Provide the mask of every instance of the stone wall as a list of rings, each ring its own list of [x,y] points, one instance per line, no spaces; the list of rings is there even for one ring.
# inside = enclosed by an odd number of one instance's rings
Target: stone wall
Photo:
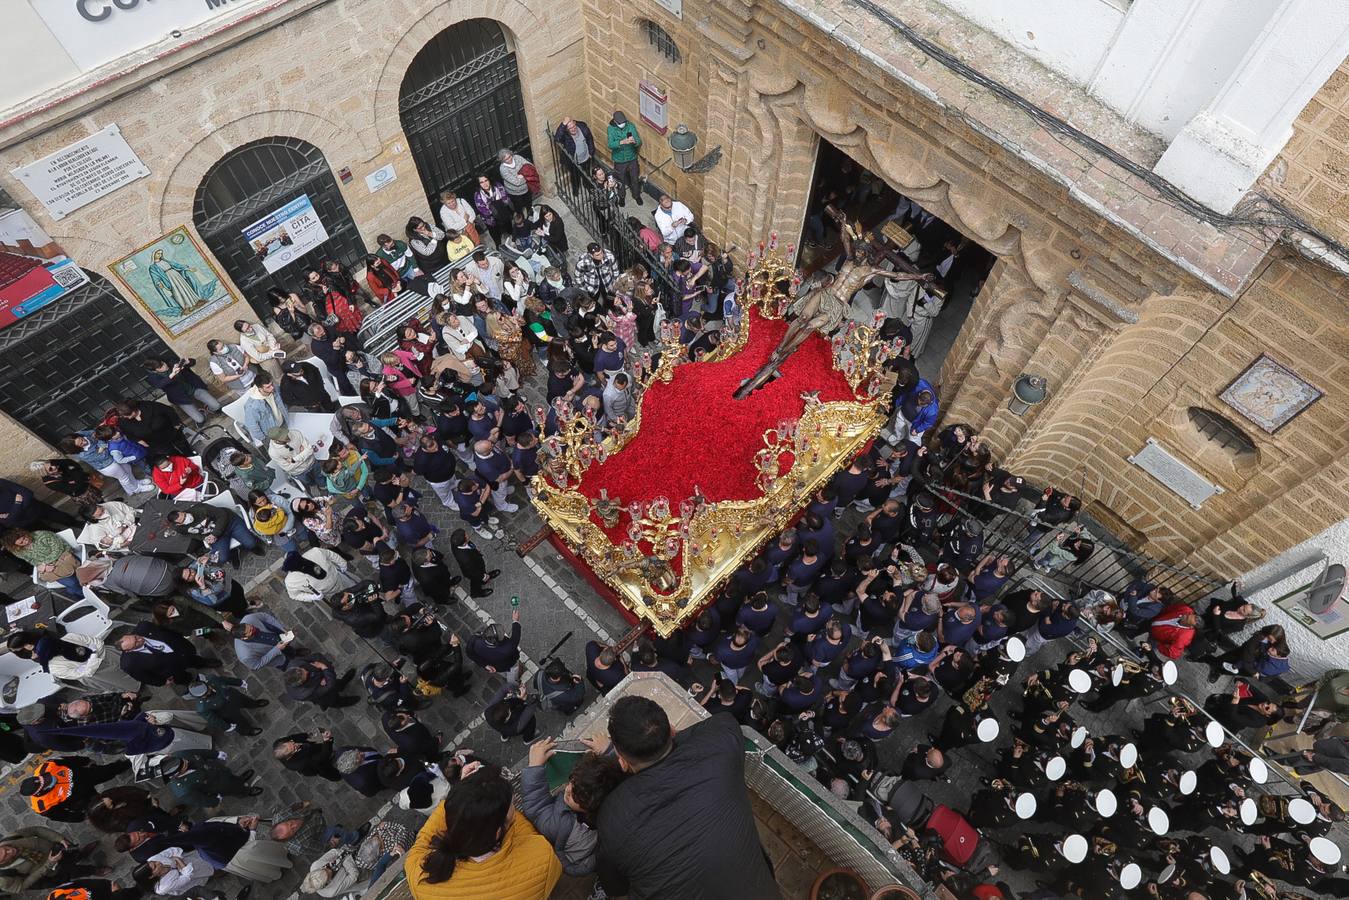
[[[333,172],[348,166],[355,177],[341,191],[366,246],[382,231],[400,232],[409,215],[425,213],[422,188],[397,115],[399,86],[413,57],[438,32],[468,18],[485,17],[501,22],[515,42],[531,139],[537,147],[545,122],[564,110],[584,107],[580,20],[541,0],[465,0],[450,5],[439,0],[297,0],[267,21],[218,33],[202,42],[195,62],[157,60],[118,81],[128,89],[115,96],[114,84],[89,85],[87,93],[15,117],[0,128],[0,186],[12,194],[80,265],[108,276],[108,264],[178,225],[191,226],[195,191],[209,168],[231,149],[256,139],[278,135],[302,138],[322,150]],[[152,173],[55,222],[8,171],[43,156],[114,122]],[[177,338],[161,333],[175,351],[202,357],[208,339],[232,337],[234,319],[253,315],[242,298]],[[0,443],[17,449],[0,461],[5,475],[41,451],[42,444],[12,421],[0,417]],[[389,163],[395,166],[398,180],[373,195],[366,187],[365,175]],[[548,179],[551,167],[540,164],[540,172]]]

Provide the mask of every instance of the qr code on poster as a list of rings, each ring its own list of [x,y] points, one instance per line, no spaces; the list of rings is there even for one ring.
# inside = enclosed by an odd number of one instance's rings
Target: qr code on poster
[[[81,270],[75,265],[59,267],[51,272],[53,278],[56,283],[63,288],[69,288],[77,286],[84,282],[85,277]]]

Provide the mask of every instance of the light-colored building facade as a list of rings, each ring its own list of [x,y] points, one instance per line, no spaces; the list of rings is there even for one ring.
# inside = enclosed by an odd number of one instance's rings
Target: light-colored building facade
[[[101,62],[36,11],[77,0],[30,0],[34,14],[21,29],[47,27],[47,46],[13,29],[2,39],[37,57],[24,96],[0,117],[0,183],[85,268],[106,278],[109,263],[178,226],[200,233],[202,185],[234,151],[270,138],[315,148],[361,248],[427,210],[415,98],[399,91],[444,30],[472,19],[499,22],[518,71],[520,113],[533,154],[546,159],[544,129],[568,113],[589,122],[601,142],[611,111],[623,108],[640,127],[644,168],[690,205],[714,240],[744,246],[776,231],[800,235],[819,141],[826,140],[999,257],[938,379],[948,418],[984,430],[1009,466],[1037,481],[1058,484],[1086,496],[1093,514],[1139,550],[1225,576],[1240,574],[1344,519],[1349,508],[1349,316],[1339,249],[1349,192],[1349,18],[1340,3],[1287,0],[997,2],[979,0],[234,0],[128,55]],[[58,220],[10,172],[115,124],[150,173]],[[669,128],[684,122],[699,137],[695,157],[720,147],[721,161],[696,175],[671,166],[668,135],[639,119],[640,96],[663,96]],[[179,336],[156,330],[177,352],[204,355],[204,341],[232,334],[231,323],[250,307],[241,300]],[[1025,372],[1047,378],[1050,397],[1023,416],[1007,408],[1014,381]],[[19,463],[44,445],[11,419],[0,426]],[[453,69],[424,93],[472,95],[472,72]],[[154,3],[92,2],[110,13],[90,30],[144,14]],[[1264,381],[1243,376],[1265,357],[1294,376]],[[366,177],[392,164],[395,178],[383,188]],[[1160,461],[1166,486],[1139,464]]]

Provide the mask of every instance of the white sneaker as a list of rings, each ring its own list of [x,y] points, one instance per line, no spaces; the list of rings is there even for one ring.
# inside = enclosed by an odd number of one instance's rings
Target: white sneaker
[[[488,516],[487,521],[489,525],[495,526],[500,524],[499,518],[495,516]]]
[[[508,513],[513,513],[519,511],[519,505],[507,502],[498,505],[500,511]]]
[[[153,481],[145,480],[138,483],[135,492],[137,494],[155,491],[157,488]]]
[[[475,526],[473,530],[482,538],[485,540],[494,540],[498,536],[491,531]]]

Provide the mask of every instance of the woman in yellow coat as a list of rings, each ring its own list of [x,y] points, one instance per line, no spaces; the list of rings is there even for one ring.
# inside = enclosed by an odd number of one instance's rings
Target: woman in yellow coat
[[[485,765],[455,785],[442,805],[429,817],[405,858],[404,871],[414,900],[546,900],[561,875],[561,865],[550,843],[512,805],[512,789],[497,766]]]

